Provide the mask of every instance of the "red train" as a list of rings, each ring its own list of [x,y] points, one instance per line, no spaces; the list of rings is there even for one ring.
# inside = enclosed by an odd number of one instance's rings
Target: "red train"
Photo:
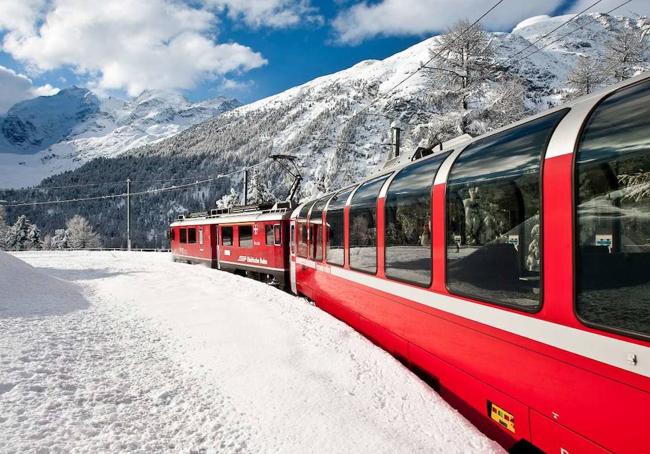
[[[223,270],[241,274],[285,288],[288,281],[289,264],[288,239],[289,220],[292,207],[290,203],[280,202],[272,205],[263,205],[236,207],[229,209],[213,210],[209,213],[199,213],[188,216],[180,216],[176,222],[172,223],[168,231],[171,247],[173,260],[191,263],[199,263]]]
[[[441,146],[435,153],[417,159],[400,156],[389,167],[364,181],[296,208],[290,216],[289,280],[292,292],[311,298],[316,305],[357,329],[424,376],[446,399],[487,434],[507,448],[533,446],[550,453],[650,452],[650,251],[650,75],[646,74],[483,136],[457,140]]]

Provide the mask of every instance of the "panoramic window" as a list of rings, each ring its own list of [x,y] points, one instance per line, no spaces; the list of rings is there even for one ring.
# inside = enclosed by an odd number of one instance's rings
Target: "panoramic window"
[[[350,189],[335,195],[331,199],[326,214],[327,235],[326,242],[326,257],[327,263],[340,266],[344,265],[344,210],[345,204],[352,190]]]
[[[580,142],[576,162],[576,206],[577,210],[576,255],[577,312],[583,321],[650,337],[650,82],[645,82],[614,93],[600,104],[589,120]]]
[[[349,242],[350,267],[353,269],[374,274],[377,270],[377,200],[379,192],[388,176],[384,176],[367,182],[360,186],[352,198],[350,209]]]
[[[181,228],[180,230],[179,228],[180,234],[180,243],[187,243],[187,229],[183,228]]]
[[[540,281],[541,257],[540,242],[542,237],[540,217],[540,162],[552,133],[567,111],[559,111],[483,139],[468,146],[459,156],[452,168],[447,187],[447,284],[450,291],[460,295],[531,311],[538,309],[540,302]]]
[[[265,244],[268,245],[274,245],[274,238],[273,225],[267,225],[269,224],[265,225]]]
[[[310,238],[311,242],[310,253],[310,257],[317,261],[322,261],[323,257],[323,239],[322,216],[325,206],[329,197],[319,200],[314,203],[309,219],[311,233]]]
[[[390,184],[386,197],[385,208],[385,260],[387,277],[421,285],[429,285],[432,279],[431,218],[431,192],[435,176],[440,165],[450,153],[445,153],[410,166],[400,171]]]
[[[239,239],[239,247],[253,247],[253,239],[252,237],[253,233],[253,229],[251,225],[238,225]]]
[[[226,227],[222,227],[221,230],[221,238],[222,242],[221,244],[225,246],[232,246],[233,244],[233,228],[232,226],[228,226]]]
[[[298,216],[297,227],[297,255],[301,257],[308,258],[308,235],[306,219],[313,202],[311,202],[302,206],[300,210]]]
[[[298,248],[297,253],[298,256],[306,258],[308,251],[308,243],[307,245],[308,236],[307,225],[305,221],[299,221],[297,224]]]

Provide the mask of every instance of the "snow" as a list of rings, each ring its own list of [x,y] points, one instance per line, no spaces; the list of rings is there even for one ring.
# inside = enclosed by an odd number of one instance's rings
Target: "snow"
[[[14,145],[0,132],[0,188],[19,188],[37,184],[46,177],[74,169],[95,158],[102,157],[117,157],[136,148],[168,138],[196,124],[215,117],[224,112],[240,105],[237,100],[220,97],[197,103],[190,103],[180,93],[169,90],[146,90],[137,97],[127,101],[112,97],[99,99],[86,89],[74,88],[63,90],[54,96],[36,98],[17,104],[7,114],[33,126],[33,131],[25,136],[34,143],[22,146]],[[0,130],[3,126],[4,119],[0,117]],[[18,132],[23,131],[15,126]]]
[[[5,451],[97,452],[118,451],[147,452],[173,451],[242,452],[502,452],[501,448],[483,435],[396,360],[336,319],[301,300],[261,283],[202,267],[173,263],[168,254],[101,252],[39,252],[15,254],[36,268],[0,252],[0,294],[2,298],[0,358],[0,430]]]

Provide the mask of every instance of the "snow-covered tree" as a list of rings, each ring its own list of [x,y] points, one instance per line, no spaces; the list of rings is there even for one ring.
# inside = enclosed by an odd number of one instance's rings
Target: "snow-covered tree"
[[[461,20],[452,27],[447,34],[440,36],[430,53],[433,60],[430,65],[436,87],[451,90],[458,96],[463,110],[468,110],[471,97],[475,94],[479,87],[493,71],[492,58],[494,54],[490,37],[478,24],[473,25],[467,20]]]
[[[589,57],[585,56],[580,56],[567,79],[567,86],[572,90],[567,97],[574,98],[591,93],[602,84],[606,82],[607,78],[607,73],[605,68],[600,64]]]
[[[487,115],[490,121],[490,128],[495,129],[520,120],[526,115],[527,111],[525,102],[526,98],[526,87],[520,79],[516,77],[510,77],[495,83],[493,87],[493,96],[487,108]]]
[[[52,235],[48,234],[46,234],[43,239],[43,243],[42,245],[43,249],[48,250],[49,250],[53,249],[52,244]]]
[[[12,250],[17,251],[29,249],[28,232],[31,224],[25,215],[21,215],[9,229],[5,241],[6,250]]]
[[[34,250],[38,250],[42,249],[41,233],[39,229],[36,224],[30,224],[27,229],[27,234],[25,243],[27,249]]]
[[[51,244],[50,242],[51,249],[64,249],[69,247],[68,242],[68,233],[66,229],[56,229],[54,235],[51,239]]]
[[[605,53],[604,62],[607,74],[617,81],[622,81],[633,76],[639,65],[645,61],[649,46],[648,42],[650,38],[647,33],[639,29],[631,28],[626,28],[614,34],[612,38],[605,44],[606,49]]]
[[[256,203],[260,203],[273,201],[275,197],[269,186],[265,173],[261,169],[257,169],[254,173],[252,179],[249,192],[249,202]]]
[[[6,238],[9,228],[6,222],[6,214],[4,206],[0,206],[0,250],[5,249]]]
[[[101,247],[101,242],[100,237],[85,218],[79,215],[76,215],[67,222],[66,227],[69,247],[74,249],[97,248]]]
[[[237,204],[240,200],[240,196],[238,192],[234,188],[230,188],[230,192],[226,194],[220,199],[216,201],[216,205],[218,209],[222,209],[231,207]]]

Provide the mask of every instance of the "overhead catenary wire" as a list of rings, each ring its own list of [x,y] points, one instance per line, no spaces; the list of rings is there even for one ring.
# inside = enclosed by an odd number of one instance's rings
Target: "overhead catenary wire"
[[[426,62],[422,64],[384,92],[378,95],[358,111],[351,115],[351,117],[344,120],[334,127],[336,129],[352,121],[360,115],[366,112],[377,102],[385,98],[394,91],[409,80],[445,51],[450,46],[468,32],[489,14],[506,0],[498,0],[472,23],[449,43],[441,49]],[[92,197],[45,201],[12,203],[4,204],[7,207],[13,207],[54,204],[71,203],[98,200],[113,199],[122,197],[126,197],[126,192],[122,194],[112,194]],[[153,189],[132,193],[130,194],[133,196],[163,192],[183,189],[203,184],[256,167],[267,161],[268,159],[253,166],[246,167],[230,173],[204,179],[204,180],[191,183],[164,188]],[[119,182],[94,183],[82,184],[54,187],[42,187],[37,189],[43,190],[54,189],[63,189],[77,187],[90,187],[95,186],[124,184],[123,180]],[[356,144],[355,142],[345,141],[335,141],[335,143],[346,144]],[[384,143],[377,143],[374,145],[389,146],[392,144]],[[296,146],[285,152],[291,152],[302,146]],[[173,181],[173,179],[165,179],[159,181]]]
[[[135,192],[129,192],[131,197],[135,196],[146,195],[185,189],[202,185],[213,182],[219,179],[223,178],[255,168],[267,163],[270,159],[266,159],[256,164],[252,165],[224,174],[219,174],[212,177],[190,183],[160,188],[156,188]],[[99,196],[58,200],[37,201],[29,202],[20,202],[4,203],[0,206],[9,207],[18,207],[31,206],[50,205],[94,201],[114,199],[127,197],[127,192],[117,194],[110,194]]]
[[[519,59],[515,60],[510,63],[515,63],[524,60],[541,51],[549,46],[574,33],[595,22],[596,22],[597,18],[591,18],[591,19],[573,30],[562,35],[561,35],[554,40],[549,42],[543,46],[530,53]],[[621,8],[631,2],[633,0],[627,0],[622,3],[607,11],[603,14],[609,14]]]

